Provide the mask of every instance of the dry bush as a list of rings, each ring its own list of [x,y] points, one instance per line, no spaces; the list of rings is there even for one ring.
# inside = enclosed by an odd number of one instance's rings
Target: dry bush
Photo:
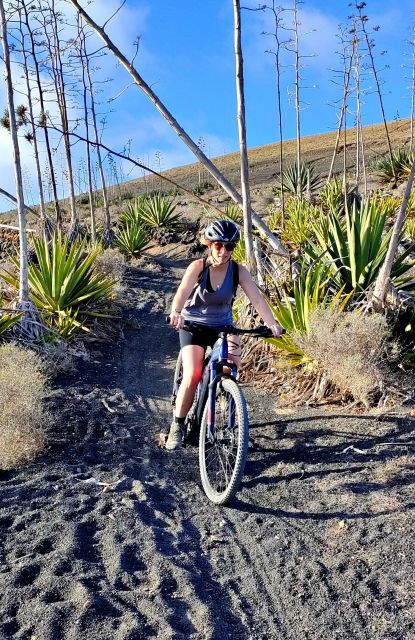
[[[349,393],[357,400],[368,406],[384,387],[386,373],[385,354],[389,331],[385,318],[379,314],[364,316],[357,312],[341,312],[337,310],[326,309],[316,311],[311,318],[309,335],[294,335],[295,342],[309,355],[314,359],[318,367],[326,373],[331,382],[335,384],[342,392]]]
[[[116,281],[115,291],[119,291],[121,289],[121,285],[127,266],[125,258],[118,249],[112,248],[107,248],[97,256],[95,263],[95,270],[100,274],[111,278]]]
[[[14,344],[7,344],[0,347],[0,469],[5,470],[14,468],[31,459],[44,448],[46,440],[46,427],[49,422],[49,418],[43,408],[43,401],[47,391],[46,378],[42,371],[41,359],[32,351],[24,349]]]

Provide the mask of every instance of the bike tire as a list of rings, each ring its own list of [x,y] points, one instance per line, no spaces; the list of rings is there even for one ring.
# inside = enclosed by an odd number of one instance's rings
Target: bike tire
[[[204,491],[209,500],[218,505],[223,505],[231,501],[237,492],[243,475],[248,453],[249,427],[246,402],[242,392],[238,385],[233,379],[223,378],[217,385],[215,403],[217,404],[223,394],[227,394],[234,403],[235,418],[237,427],[232,432],[229,427],[221,426],[218,430],[217,419],[219,414],[215,414],[215,436],[216,442],[209,442],[208,425],[208,400],[205,407],[201,425],[199,443],[199,463],[201,480]],[[234,459],[231,471],[227,472],[223,465],[220,451],[226,455],[226,446]],[[209,469],[212,465],[210,461],[214,459],[215,453],[219,461],[218,467],[222,467],[225,485],[218,478],[218,473],[214,471],[215,462],[213,460],[213,469]],[[227,446],[226,437],[230,438]]]

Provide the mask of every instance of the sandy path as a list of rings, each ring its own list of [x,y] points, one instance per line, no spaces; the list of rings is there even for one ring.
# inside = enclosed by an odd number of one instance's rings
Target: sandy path
[[[414,614],[413,488],[415,466],[413,456],[414,420],[405,413],[377,418],[311,410],[280,416],[273,411],[273,399],[248,390],[252,428],[252,446],[244,484],[231,509],[210,506],[199,487],[196,450],[190,449],[172,454],[156,448],[156,434],[169,425],[171,411],[169,397],[178,338],[164,322],[164,314],[183,265],[164,262],[157,267],[131,271],[126,300],[129,315],[141,324],[140,330],[126,330],[124,344],[94,347],[89,363],[80,363],[80,372],[57,385],[50,404],[59,420],[48,455],[22,471],[1,474],[0,531],[0,638],[54,640],[223,639],[381,639],[415,639]],[[379,443],[393,439],[397,445],[390,449],[379,447]],[[343,451],[351,444],[368,454]]]

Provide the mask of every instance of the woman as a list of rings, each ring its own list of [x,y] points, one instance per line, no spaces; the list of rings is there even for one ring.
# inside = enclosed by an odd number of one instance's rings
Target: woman
[[[220,220],[209,223],[204,232],[204,243],[209,247],[209,258],[194,260],[188,267],[173,299],[170,317],[170,322],[179,332],[183,366],[183,379],[177,394],[174,417],[165,447],[170,450],[180,448],[183,444],[186,416],[193,402],[197,385],[201,378],[204,356],[207,346],[213,346],[219,336],[214,327],[232,324],[232,307],[235,285],[239,284],[265,323],[276,338],[281,335],[282,329],[277,323],[266,302],[247,269],[231,260],[232,252],[240,237],[238,227],[230,220]],[[241,350],[239,336],[228,336],[229,359],[238,365],[240,361]],[[207,326],[205,331],[190,332],[182,330],[185,319]]]

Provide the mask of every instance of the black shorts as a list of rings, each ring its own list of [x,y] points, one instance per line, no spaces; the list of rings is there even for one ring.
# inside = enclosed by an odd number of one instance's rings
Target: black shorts
[[[181,329],[179,331],[180,347],[183,348],[184,346],[193,345],[201,346],[205,351],[208,346],[213,347],[219,335],[218,331],[206,328],[203,328],[200,330],[189,331]]]

